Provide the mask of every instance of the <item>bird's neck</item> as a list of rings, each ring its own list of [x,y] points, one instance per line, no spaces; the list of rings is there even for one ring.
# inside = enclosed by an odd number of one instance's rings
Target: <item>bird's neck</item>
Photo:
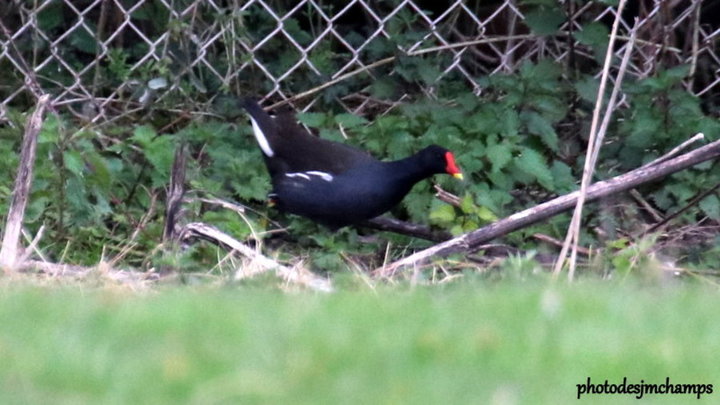
[[[406,158],[385,163],[388,168],[389,175],[395,177],[399,180],[414,184],[434,174],[433,170],[426,167],[421,164],[417,155],[413,155]]]

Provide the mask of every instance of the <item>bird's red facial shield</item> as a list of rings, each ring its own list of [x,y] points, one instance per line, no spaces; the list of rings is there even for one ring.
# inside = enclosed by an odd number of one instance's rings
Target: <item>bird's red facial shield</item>
[[[454,156],[451,152],[447,151],[445,155],[446,163],[446,172],[456,178],[462,180],[463,176],[461,171],[456,164]]]

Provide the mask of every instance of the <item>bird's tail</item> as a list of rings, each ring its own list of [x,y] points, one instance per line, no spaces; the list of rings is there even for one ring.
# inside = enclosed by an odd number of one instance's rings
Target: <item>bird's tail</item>
[[[263,153],[268,157],[274,156],[274,152],[270,140],[275,134],[276,130],[276,126],[269,114],[265,112],[255,99],[251,98],[244,98],[240,103],[250,116],[254,135]]]

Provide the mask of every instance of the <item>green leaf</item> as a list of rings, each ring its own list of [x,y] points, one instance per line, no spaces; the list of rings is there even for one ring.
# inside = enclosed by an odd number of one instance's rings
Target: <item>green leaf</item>
[[[574,86],[577,93],[582,99],[592,104],[596,102],[599,85],[599,80],[594,77],[590,75],[588,75],[582,79],[577,81]]]
[[[462,226],[462,233],[465,233],[470,232],[479,228],[479,224],[475,221],[471,220],[467,220],[469,221],[464,222]]]
[[[500,132],[499,133],[504,136],[514,136],[519,133],[520,119],[518,112],[513,109],[503,109],[500,114],[497,115],[499,121],[498,125],[499,125]]]
[[[86,27],[80,26],[71,33],[69,43],[77,49],[83,52],[91,54],[95,54],[97,51],[98,43],[98,39],[91,34]]]
[[[477,212],[477,216],[482,220],[486,222],[493,222],[498,220],[498,218],[488,207],[484,206],[479,206]]]
[[[317,128],[324,126],[327,120],[328,115],[324,113],[318,113],[306,112],[297,114],[297,119],[302,123],[310,127]]]
[[[609,30],[604,24],[597,22],[593,22],[585,25],[581,30],[574,33],[576,39],[583,44],[590,46],[607,46],[609,39]]]
[[[553,90],[556,85],[556,82],[560,77],[563,71],[561,65],[550,60],[545,59],[535,63],[526,60],[521,66],[520,73],[522,78],[528,82],[527,84],[533,87],[549,87],[548,89]]]
[[[487,156],[491,163],[492,167],[492,172],[495,173],[499,172],[502,169],[512,160],[512,155],[510,146],[506,143],[490,145],[486,148]]]
[[[704,213],[709,217],[714,220],[720,219],[720,200],[716,195],[712,194],[700,201],[699,206]]]
[[[98,186],[108,192],[112,182],[112,178],[108,163],[102,156],[95,152],[93,152],[85,155],[85,157],[91,169],[91,177]]]
[[[406,131],[399,131],[394,134],[387,140],[386,151],[389,158],[398,159],[403,158],[413,153],[413,148],[412,142],[407,141],[413,137]]]
[[[558,137],[554,129],[549,121],[539,114],[534,112],[527,112],[522,115],[524,119],[528,129],[531,134],[538,135],[546,146],[556,153],[559,147],[558,142]]]
[[[683,64],[685,65],[680,65],[669,69],[661,73],[668,78],[678,82],[687,77],[689,74],[691,66],[688,64]]]
[[[63,153],[63,164],[70,172],[79,177],[83,177],[84,172],[85,168],[85,163],[82,157],[78,151],[72,150],[68,150]]]
[[[157,135],[156,131],[152,127],[143,125],[136,127],[131,138],[132,140],[136,142],[142,147],[149,145]]]
[[[466,193],[462,200],[461,199],[460,209],[461,209],[463,213],[468,214],[475,212],[477,208],[475,204],[471,195],[472,194]]]
[[[581,43],[591,47],[594,51],[596,60],[600,63],[604,60],[609,40],[609,30],[604,24],[597,22],[592,22],[584,26],[583,29],[574,34],[575,38]]]
[[[381,99],[391,98],[395,93],[395,82],[387,77],[382,77],[377,80],[373,81],[371,85],[371,91],[372,95],[376,98]]]
[[[345,128],[354,128],[368,123],[368,121],[364,118],[353,114],[343,113],[335,116],[334,120],[338,125],[342,125]]]
[[[612,249],[624,249],[628,247],[630,243],[628,239],[626,238],[619,238],[621,239],[612,240],[607,242],[607,247],[611,248]]]
[[[454,207],[450,205],[444,203],[437,206],[431,210],[429,217],[430,221],[435,224],[442,225],[446,225],[450,224],[454,221],[456,217]]]
[[[569,108],[568,101],[560,97],[556,94],[550,96],[544,95],[540,95],[530,98],[528,104],[534,108],[543,118],[551,123],[557,122],[566,117],[568,108]]]
[[[432,65],[429,61],[421,60],[417,66],[417,71],[420,78],[425,84],[430,85],[435,83],[441,72],[436,66]]]
[[[518,168],[523,172],[535,178],[541,185],[547,189],[553,189],[553,181],[552,174],[547,165],[542,155],[533,149],[529,148],[524,148],[520,156],[515,161]]]
[[[25,224],[29,223],[33,223],[38,220],[41,219],[43,214],[47,208],[50,204],[51,200],[48,196],[35,196],[33,193],[33,197],[29,200],[25,214],[23,219]]]
[[[157,187],[165,184],[169,178],[169,175],[174,157],[174,144],[171,138],[167,136],[162,136],[157,138],[150,144],[144,147],[145,156],[155,169],[151,174],[153,186]]]
[[[464,173],[468,174],[477,172],[484,169],[485,165],[483,157],[486,155],[486,149],[484,144],[478,140],[473,140],[465,143],[465,147],[459,149],[455,148],[456,153],[456,157],[460,166]]]
[[[551,8],[541,7],[525,14],[525,22],[536,35],[551,35],[556,33],[559,27],[565,20],[565,16],[560,9],[555,7]]]
[[[54,29],[62,24],[64,20],[62,7],[64,6],[60,2],[45,3],[46,6],[41,11],[37,13],[37,19],[40,30],[46,33]]]
[[[575,178],[573,177],[571,168],[567,165],[559,160],[555,160],[550,168],[554,182],[554,190],[563,193],[567,193],[572,191],[576,188],[575,183]]]
[[[662,121],[652,113],[652,111],[644,111],[640,110],[632,123],[632,129],[630,134],[626,140],[626,145],[635,148],[645,148],[650,146],[653,142],[655,136],[660,132]]]
[[[466,128],[469,134],[496,134],[500,132],[500,127],[497,118],[497,113],[493,106],[483,105],[480,109],[466,119]]]
[[[56,143],[59,138],[60,119],[57,114],[48,114],[47,118],[43,123],[41,130],[38,136],[38,144],[51,143]]]
[[[440,202],[431,198],[432,195],[428,193],[420,195],[416,193],[412,193],[403,200],[403,205],[414,220],[424,220],[427,218],[429,209],[431,203]]]
[[[669,184],[666,188],[676,199],[679,204],[683,204],[694,196],[695,192],[694,189],[689,184],[682,182],[682,183]]]

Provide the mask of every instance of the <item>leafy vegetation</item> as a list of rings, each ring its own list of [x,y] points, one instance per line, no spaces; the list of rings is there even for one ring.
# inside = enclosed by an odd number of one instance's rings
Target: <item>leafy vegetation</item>
[[[108,49],[107,61],[92,71],[100,93],[119,88],[126,103],[114,121],[88,126],[84,112],[93,112],[90,103],[49,115],[40,137],[33,189],[25,221],[30,235],[45,227],[41,251],[51,260],[90,265],[103,261],[146,270],[159,267],[191,272],[212,269],[220,252],[211,246],[196,246],[181,255],[157,249],[162,235],[166,188],[176,146],[189,145],[187,219],[211,223],[239,239],[260,243],[282,259],[306,258],[315,269],[333,272],[355,266],[366,270],[430,242],[387,233],[368,237],[372,231],[350,228],[334,234],[303,219],[280,214],[264,204],[270,183],[242,112],[219,94],[265,94],[273,85],[259,68],[220,81],[203,63],[191,64],[198,44],[188,40],[190,31],[204,32],[219,24],[226,28],[215,46],[204,48],[217,71],[230,71],[249,56],[237,38],[253,43],[272,32],[277,20],[258,3],[240,11],[199,8],[192,21],[169,14],[164,6],[150,0],[129,12],[129,17],[150,39],[169,31],[168,54],[135,67],[148,50],[148,43],[126,34]],[[464,184],[439,175],[432,180],[459,198],[456,206],[435,199],[429,182],[422,183],[391,213],[399,219],[431,225],[457,236],[550,198],[574,190],[583,162],[588,126],[598,86],[595,75],[607,47],[607,22],[580,19],[573,35],[584,52],[575,53],[576,63],[554,62],[552,58],[524,62],[515,72],[485,75],[481,61],[466,76],[445,69],[455,60],[451,52],[433,52],[411,57],[397,50],[437,45],[417,13],[404,8],[385,20],[385,35],[374,36],[349,16],[364,15],[353,8],[336,21],[338,34],[353,47],[361,46],[364,61],[393,57],[393,61],[339,83],[323,91],[309,111],[297,115],[300,122],[323,137],[353,144],[385,159],[398,159],[434,142],[454,151],[467,179]],[[659,66],[649,78],[625,80],[624,104],[615,115],[596,175],[601,180],[653,160],[699,131],[714,141],[720,132],[717,117],[682,85],[691,70],[688,66]],[[620,267],[614,254],[635,244],[649,220],[636,203],[618,196],[587,213],[583,243],[607,252],[595,261]],[[325,27],[317,9],[308,7],[283,19],[284,35],[272,36],[255,54],[256,61],[276,76],[294,66],[300,55],[286,44],[287,36],[307,48]],[[718,166],[710,162],[639,190],[649,204],[665,216],[678,211],[704,191],[720,183]],[[307,54],[317,72],[302,64],[282,84],[283,93],[294,94],[325,82],[341,68],[350,51],[329,40]],[[0,126],[0,168],[6,174],[0,182],[0,212],[6,213],[28,101],[17,99]],[[538,36],[555,35],[567,12],[554,1],[522,1],[528,29]],[[562,239],[568,219],[563,215],[504,238],[511,245],[543,255],[555,249],[528,238],[536,232]],[[102,26],[68,32],[64,56],[78,69],[100,51],[88,32],[104,33]],[[716,241],[705,234],[670,254],[689,265],[718,264]],[[720,198],[711,194],[674,221],[673,226],[693,225],[701,219],[720,221]],[[38,25],[47,34],[62,32],[71,24],[61,3],[51,3],[37,13]],[[38,85],[55,93],[75,79],[55,60],[38,71]],[[242,215],[202,201],[201,197],[217,197],[244,205]],[[18,41],[16,52],[48,52],[45,39]],[[364,106],[354,115],[340,107],[354,103],[348,94],[363,100]],[[480,95],[470,90],[469,82],[480,85]],[[322,10],[332,14],[336,6],[327,3]],[[169,80],[179,87],[164,92]],[[667,238],[653,239],[658,246]],[[597,271],[608,272],[603,263]]]

